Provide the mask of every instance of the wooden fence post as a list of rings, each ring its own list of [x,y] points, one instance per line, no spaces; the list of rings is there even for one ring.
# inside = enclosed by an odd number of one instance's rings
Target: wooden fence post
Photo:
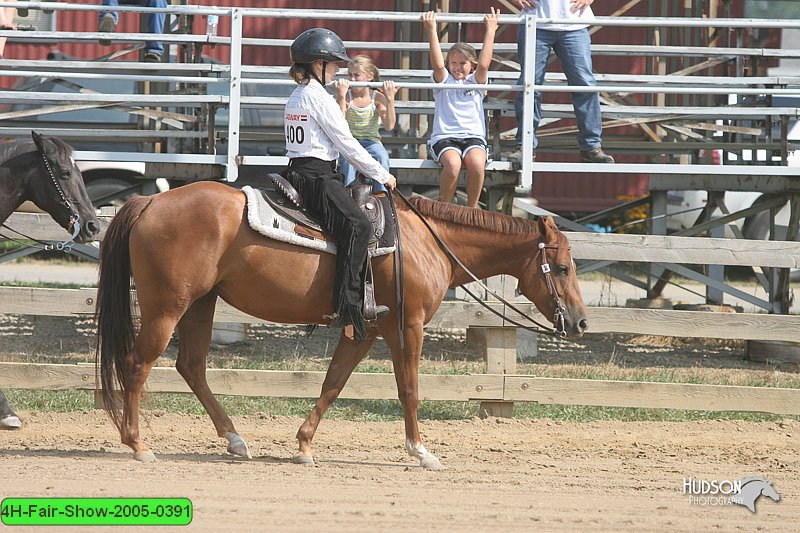
[[[503,375],[516,373],[516,361],[517,357],[516,340],[516,329],[505,327],[477,327],[472,329],[476,335],[484,336],[486,341],[487,374],[498,374]],[[513,402],[499,401],[481,401],[479,408],[479,417],[493,416],[510,418],[513,414]]]

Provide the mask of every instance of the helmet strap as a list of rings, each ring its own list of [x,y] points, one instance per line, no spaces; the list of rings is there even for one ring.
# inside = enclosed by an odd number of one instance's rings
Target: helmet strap
[[[315,71],[313,67],[313,63],[308,65],[308,71],[310,75],[324,87],[326,85],[324,81],[319,78]],[[322,59],[322,69],[323,79],[324,79],[327,66],[328,62]]]

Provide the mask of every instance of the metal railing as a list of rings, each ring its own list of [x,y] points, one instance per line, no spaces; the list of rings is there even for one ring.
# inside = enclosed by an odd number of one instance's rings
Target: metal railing
[[[205,106],[227,108],[230,117],[225,135],[228,143],[227,155],[202,154],[186,155],[169,153],[144,155],[138,153],[135,158],[174,163],[185,162],[224,165],[226,180],[235,181],[241,164],[262,164],[264,159],[257,157],[241,157],[240,150],[242,108],[266,105],[280,107],[280,100],[242,95],[242,86],[250,84],[292,84],[290,80],[263,79],[257,76],[286,72],[285,67],[262,67],[240,64],[243,46],[287,47],[292,40],[250,38],[243,35],[243,20],[249,17],[271,18],[351,20],[394,22],[419,22],[420,14],[379,11],[360,12],[329,10],[259,9],[204,6],[171,6],[165,9],[119,6],[116,11],[138,13],[163,12],[182,15],[217,15],[231,19],[231,36],[161,34],[158,40],[173,44],[200,43],[230,47],[229,64],[213,66],[213,78],[196,65],[170,65],[166,75],[162,65],[104,63],[102,67],[121,71],[137,69],[137,74],[105,74],[75,71],[75,62],[47,62],[47,70],[38,71],[45,65],[5,60],[0,63],[0,75],[63,75],[78,79],[92,79],[100,76],[170,83],[227,84],[228,95],[157,95],[158,107],[182,106],[196,109]],[[673,80],[642,84],[617,78],[612,84],[601,80],[597,87],[579,87],[550,82],[558,76],[550,76],[544,85],[533,85],[536,18],[531,15],[502,15],[499,24],[524,24],[528,31],[524,83],[491,83],[475,87],[493,91],[523,93],[523,144],[523,159],[519,185],[529,189],[533,172],[532,139],[533,92],[593,92],[653,94],[738,95],[778,95],[795,94],[799,91],[783,87],[752,87],[765,82],[760,77],[747,86],[739,82],[721,87],[708,86],[686,77],[686,85],[676,87]],[[606,26],[637,26],[726,28],[800,28],[800,21],[749,19],[714,19],[598,17],[591,24]],[[114,104],[153,106],[152,95],[77,94],[71,95],[27,92],[23,97],[10,91],[0,91],[0,101],[9,103],[36,100],[43,102],[66,101],[96,106]],[[800,57],[800,50],[754,49],[689,49],[682,47],[626,46],[624,50],[612,45],[593,45],[593,53],[642,54],[688,54],[723,55],[744,54],[775,57]],[[72,41],[93,41],[103,38],[115,43],[147,41],[153,38],[149,33],[44,32],[25,32],[25,39]],[[108,8],[102,5],[70,4],[46,2],[0,2],[0,7],[97,12]],[[349,48],[380,50],[396,50],[401,43],[405,50],[427,53],[427,43],[345,41]],[[437,20],[442,23],[482,23],[483,14],[441,14]],[[201,138],[214,133],[163,130],[156,133],[165,137]],[[429,82],[406,81],[401,79],[397,83],[401,88],[421,89],[442,88]],[[512,71],[491,71],[491,80],[515,81],[519,73]],[[432,102],[408,102],[407,108],[425,113],[432,113]],[[384,72],[390,76],[424,76],[424,71],[391,69]],[[772,116],[799,116],[797,110],[779,108],[764,112]],[[495,47],[498,52],[515,52],[516,44],[498,43]],[[0,29],[0,36],[19,37],[21,32]],[[774,80],[779,85],[798,82],[792,77]],[[625,108],[609,110],[604,105],[604,112],[626,115]],[[570,113],[565,109],[550,107],[547,112]],[[677,111],[656,108],[652,113]],[[562,20],[546,20],[538,22],[567,23]],[[698,110],[689,108],[684,114],[696,114]],[[502,110],[509,112],[513,108],[509,102]],[[89,70],[88,62],[81,62],[83,70]],[[124,158],[127,154],[115,154],[115,159]],[[80,154],[94,157],[102,154]],[[648,113],[638,108],[635,113]],[[472,43],[479,50],[482,44]],[[154,134],[142,131],[142,136]]]

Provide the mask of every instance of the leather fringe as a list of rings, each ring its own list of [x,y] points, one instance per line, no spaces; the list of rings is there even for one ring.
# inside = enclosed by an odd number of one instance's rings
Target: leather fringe
[[[366,268],[367,248],[363,246],[363,257],[354,257],[355,240],[358,236],[355,229],[347,217],[326,193],[327,183],[332,180],[341,180],[341,174],[327,174],[314,177],[307,177],[290,168],[286,177],[298,191],[308,209],[320,217],[326,229],[334,238],[337,246],[336,267],[333,295],[333,307],[337,318],[331,323],[330,327],[342,327],[352,323],[354,330],[354,338],[357,343],[362,341],[367,337],[365,320],[363,314],[363,285]],[[352,209],[357,211],[358,207],[349,199],[352,204]]]

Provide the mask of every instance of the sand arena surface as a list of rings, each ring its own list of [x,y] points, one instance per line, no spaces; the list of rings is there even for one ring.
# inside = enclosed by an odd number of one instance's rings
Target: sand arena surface
[[[508,530],[575,531],[795,531],[800,520],[800,421],[758,423],[735,421],[675,422],[609,422],[573,423],[538,420],[476,419],[457,421],[423,421],[420,426],[426,444],[449,468],[441,472],[423,471],[403,450],[403,422],[362,422],[324,420],[316,437],[317,467],[290,464],[300,418],[253,415],[233,419],[255,456],[251,462],[229,456],[207,417],[151,412],[144,415],[141,432],[160,460],[149,465],[135,462],[102,411],[60,414],[20,412],[27,423],[22,431],[0,432],[1,497],[187,497],[194,503],[193,531],[431,530],[466,531]],[[683,478],[736,479],[745,475],[762,475],[773,482],[781,501],[760,497],[755,515],[743,506],[693,506],[682,490]]]

